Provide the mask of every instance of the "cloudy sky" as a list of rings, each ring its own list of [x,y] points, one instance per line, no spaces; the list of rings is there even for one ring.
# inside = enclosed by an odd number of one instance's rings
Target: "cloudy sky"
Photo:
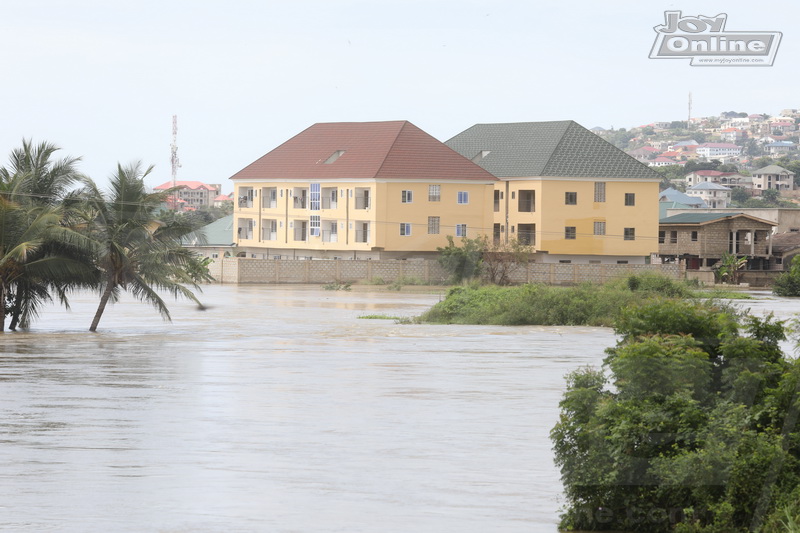
[[[660,120],[685,120],[689,91],[693,96],[693,116],[713,115],[730,110],[776,114],[783,108],[799,107],[800,1],[777,0],[767,4],[750,0],[666,2],[631,0],[551,2],[491,0],[225,0],[39,0],[35,2],[0,0],[0,117],[0,165],[23,138],[55,142],[65,153],[83,158],[81,169],[103,185],[118,162],[142,161],[156,166],[147,183],[154,186],[171,179],[170,154],[173,115],[178,115],[179,179],[221,183],[225,192],[231,191],[230,175],[315,122],[409,120],[438,139],[446,140],[474,123],[573,119],[587,127],[629,127]],[[666,10],[682,10],[685,15],[728,15],[726,31],[781,31],[783,38],[773,67],[691,67],[688,60],[657,60],[647,58]]]

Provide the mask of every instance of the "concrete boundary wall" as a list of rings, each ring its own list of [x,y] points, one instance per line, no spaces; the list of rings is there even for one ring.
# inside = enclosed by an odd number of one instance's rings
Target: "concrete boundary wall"
[[[308,283],[357,282],[382,280],[387,284],[405,278],[414,278],[426,284],[446,284],[449,276],[437,261],[427,260],[282,260],[247,258],[220,258],[214,260],[208,268],[218,282],[234,284],[261,283],[275,284],[290,283]],[[685,267],[676,263],[655,265],[613,264],[556,264],[530,263],[514,270],[509,277],[515,283],[543,283],[557,285],[571,285],[587,281],[601,283],[623,276],[646,272],[656,272],[675,279],[684,279]]]

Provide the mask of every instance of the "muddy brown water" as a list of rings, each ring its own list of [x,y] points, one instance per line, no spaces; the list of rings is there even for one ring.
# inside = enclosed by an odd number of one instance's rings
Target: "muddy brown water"
[[[565,374],[582,365],[600,365],[604,349],[614,343],[613,331],[604,328],[399,325],[390,320],[360,320],[363,315],[415,316],[430,308],[442,295],[375,290],[346,292],[303,286],[206,286],[202,299],[210,308],[202,313],[186,302],[170,303],[174,322],[165,324],[150,307],[127,298],[107,310],[97,334],[87,332],[97,300],[92,294],[73,296],[71,312],[48,307],[31,331],[0,335],[0,531],[136,531],[187,532],[270,531],[303,532],[556,532],[561,487],[547,435],[557,420]],[[746,304],[756,312],[795,313],[795,300],[775,299]]]

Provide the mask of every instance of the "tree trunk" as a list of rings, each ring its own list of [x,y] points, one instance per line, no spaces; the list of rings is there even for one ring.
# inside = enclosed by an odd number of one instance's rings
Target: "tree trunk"
[[[9,326],[9,330],[15,331],[18,324],[21,313],[22,299],[21,292],[18,291],[16,295],[14,304],[11,309],[12,313],[11,315],[12,319]]]
[[[0,282],[0,332],[5,332],[5,315],[6,311],[5,304],[5,284]]]
[[[101,297],[100,303],[93,320],[89,330],[91,332],[95,332],[99,323],[101,317],[114,289],[114,285],[113,282],[109,281]]]

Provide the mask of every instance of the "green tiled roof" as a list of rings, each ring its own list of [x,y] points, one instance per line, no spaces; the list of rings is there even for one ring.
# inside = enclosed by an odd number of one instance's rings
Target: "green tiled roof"
[[[448,146],[476,163],[497,177],[530,177],[539,176],[605,178],[661,179],[661,175],[652,169],[573,121],[564,121],[488,124],[474,125],[446,142]],[[480,154],[489,151],[481,159]]]
[[[683,213],[663,218],[658,222],[661,224],[699,224],[736,216],[743,213],[733,213],[727,212],[725,213]]]
[[[233,228],[233,214],[221,218],[211,223],[188,235],[182,239],[184,245],[189,246],[230,246],[234,243]],[[203,236],[206,242],[203,242]]]

